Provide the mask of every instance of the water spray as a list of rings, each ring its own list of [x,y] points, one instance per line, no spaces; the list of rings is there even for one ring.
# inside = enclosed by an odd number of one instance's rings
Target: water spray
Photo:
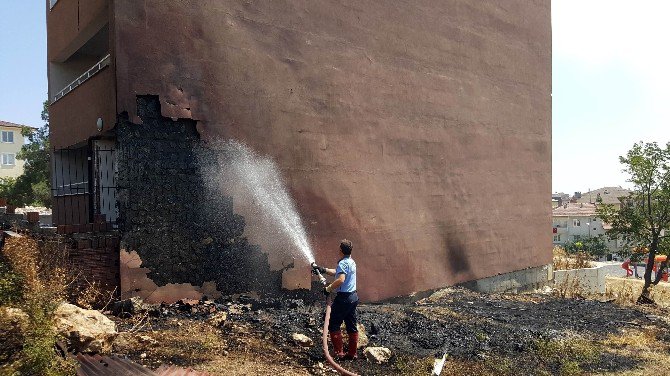
[[[306,260],[312,266],[312,272],[318,279],[320,284],[325,287],[327,283],[325,278],[316,266],[315,259],[304,227],[293,200],[286,189],[278,169],[273,160],[267,157],[261,157],[244,145],[234,141],[230,141],[222,145],[227,156],[226,171],[230,180],[236,182],[236,187],[241,190],[242,197],[235,196],[239,199],[245,196],[250,197],[260,210],[259,214],[265,219],[266,223],[278,232],[288,237]],[[332,299],[330,294],[326,298],[326,309],[322,340],[324,354],[329,364],[342,375],[354,376],[358,375],[344,369],[335,362],[328,351],[328,326],[330,318]]]
[[[209,176],[216,176],[213,180],[218,189],[229,190],[228,194],[258,211],[253,214],[262,222],[262,229],[267,230],[266,240],[270,240],[278,235],[290,241],[295,246],[290,248],[298,251],[307,263],[313,263],[315,259],[307,236],[307,232],[303,224],[294,201],[286,187],[279,168],[271,157],[259,155],[247,146],[239,142],[231,140],[220,144],[224,153],[225,160],[217,167],[221,171],[215,171]]]

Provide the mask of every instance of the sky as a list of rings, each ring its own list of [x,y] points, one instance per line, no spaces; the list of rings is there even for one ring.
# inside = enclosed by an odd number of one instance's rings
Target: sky
[[[628,185],[618,160],[637,141],[666,143],[670,140],[670,51],[666,38],[670,33],[670,22],[666,19],[670,11],[670,1],[664,0],[552,0],[552,80],[553,122],[552,126],[553,166],[552,191],[569,193],[609,186]],[[45,4],[42,0],[4,0],[0,12],[0,120],[41,127],[40,111],[47,94]]]
[[[553,191],[570,193],[608,186],[630,186],[617,157],[625,154],[636,141],[655,142],[664,144],[670,141],[670,52],[667,39],[670,34],[670,1],[664,0],[553,0],[552,5],[553,64],[552,69],[552,99]]]
[[[0,11],[0,120],[38,127],[44,125],[40,116],[43,104],[47,97],[46,21],[45,8],[45,0],[2,0]]]

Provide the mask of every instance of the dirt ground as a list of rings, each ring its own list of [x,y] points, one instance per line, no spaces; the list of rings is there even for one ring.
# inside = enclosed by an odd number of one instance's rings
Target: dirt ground
[[[442,375],[619,375],[670,374],[669,320],[667,309],[646,306],[623,306],[595,300],[558,298],[550,294],[535,293],[486,295],[459,288],[449,288],[417,301],[408,300],[401,303],[363,304],[359,306],[359,316],[369,338],[370,346],[385,346],[394,353],[389,362],[379,365],[362,359],[342,362],[343,367],[364,375],[430,375],[434,353],[446,352],[449,356]],[[333,374],[322,353],[320,335],[324,309],[323,302],[307,303],[299,299],[256,299],[241,295],[216,302],[150,306],[125,318],[114,318],[122,332],[115,344],[114,352],[151,368],[167,363],[207,371],[215,375],[320,375]],[[291,333],[305,334],[313,340],[312,346],[302,347],[292,342]]]

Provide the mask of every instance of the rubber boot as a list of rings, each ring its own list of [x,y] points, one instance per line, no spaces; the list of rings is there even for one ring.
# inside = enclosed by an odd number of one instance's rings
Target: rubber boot
[[[330,336],[333,346],[336,358],[342,358],[346,355],[345,354],[343,350],[343,337],[341,331],[338,331],[334,332],[330,332]]]
[[[345,359],[354,360],[358,359],[357,358],[357,350],[359,333],[358,332],[354,332],[352,333],[348,333],[348,351],[346,357],[345,355]]]

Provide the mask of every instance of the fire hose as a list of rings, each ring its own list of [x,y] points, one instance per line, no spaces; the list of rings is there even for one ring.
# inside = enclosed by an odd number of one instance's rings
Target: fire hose
[[[326,308],[324,324],[322,332],[322,348],[327,361],[336,371],[342,375],[353,376],[359,376],[359,375],[345,369],[335,362],[329,352],[328,345],[328,337],[329,333],[328,329],[331,311],[332,300],[330,295],[326,295]],[[447,351],[439,352],[435,355],[433,371],[431,375],[434,376],[439,376],[441,373],[447,357]],[[312,263],[313,274],[316,275],[320,282],[325,288],[326,284],[326,279],[316,267],[316,263]]]
[[[326,308],[324,324],[322,332],[322,344],[324,355],[329,364],[339,373],[342,375],[353,376],[358,376],[358,374],[349,371],[340,366],[332,357],[329,352],[328,345],[328,327],[330,318],[332,301],[332,300],[329,294],[326,298]],[[313,269],[315,274],[318,278],[320,283],[325,286],[326,285],[326,281],[322,274],[316,269]]]

